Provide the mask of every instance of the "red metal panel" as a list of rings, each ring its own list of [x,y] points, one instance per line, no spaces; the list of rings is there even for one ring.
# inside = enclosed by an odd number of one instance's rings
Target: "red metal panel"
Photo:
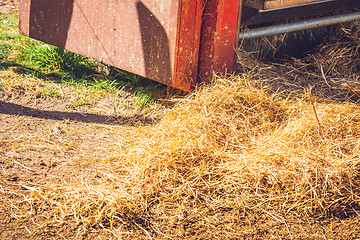
[[[175,71],[176,75],[174,77],[173,86],[184,90],[189,91],[196,84],[200,39],[202,16],[203,0],[185,0],[187,1],[182,1],[180,17],[181,19],[179,26],[179,30],[180,34],[178,39],[176,51]]]
[[[198,74],[200,82],[209,82],[211,79],[214,72],[219,73],[232,72],[234,63],[235,52],[236,46],[237,48],[239,22],[241,11],[242,0],[207,0],[205,6],[203,14],[203,20],[201,34],[201,43],[199,57],[199,63]]]
[[[201,20],[201,4],[203,0],[197,1],[183,0],[56,0],[20,0],[20,32],[26,35],[71,51],[103,62],[157,81],[183,89],[188,90],[195,80],[198,55],[199,39]]]

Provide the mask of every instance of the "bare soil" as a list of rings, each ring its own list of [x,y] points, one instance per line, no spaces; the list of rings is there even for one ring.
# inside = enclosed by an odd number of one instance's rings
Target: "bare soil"
[[[120,144],[122,139],[132,127],[138,117],[134,115],[128,118],[120,117],[116,114],[108,115],[99,113],[99,107],[109,104],[108,99],[104,99],[100,104],[73,108],[71,96],[66,97],[38,98],[32,95],[28,95],[24,89],[13,89],[12,91],[0,91],[0,162],[1,168],[0,186],[2,191],[12,189],[14,194],[1,199],[0,208],[0,233],[1,239],[28,239],[29,232],[41,222],[36,216],[31,220],[19,223],[15,213],[7,211],[7,207],[11,204],[10,200],[18,201],[21,197],[21,192],[28,193],[32,187],[41,186],[49,182],[62,182],[66,179],[70,180],[82,176],[96,175],[93,166],[98,161],[105,161],[117,155],[116,151],[110,150],[116,142]],[[82,160],[91,157],[92,164]],[[71,231],[66,233],[68,237],[72,235]]]
[[[101,172],[109,172],[109,162],[120,154],[122,144],[137,125],[156,124],[155,118],[147,117],[140,111],[114,111],[112,106],[114,99],[107,97],[95,104],[76,107],[73,104],[75,93],[70,87],[60,86],[63,95],[56,97],[38,96],[25,87],[15,87],[10,90],[0,90],[0,193],[0,239],[116,239],[113,234],[97,226],[93,226],[91,231],[85,231],[81,223],[65,219],[60,222],[52,222],[48,206],[35,206],[27,197],[37,193],[33,189],[46,188],[48,184],[65,184],[80,181],[93,182],[104,177]],[[204,229],[204,220],[188,219],[181,222],[157,221],[160,226],[168,226],[166,234],[175,235],[177,239],[208,239],[216,236],[220,239],[360,239],[359,216],[330,217],[325,219],[305,218],[290,214],[280,220],[274,212],[253,210],[250,206],[242,211],[231,209],[221,209],[209,214],[206,218],[207,223]],[[148,235],[136,226],[129,226],[129,232],[121,239],[147,239]],[[54,83],[42,83],[41,88],[52,88]],[[161,234],[151,233],[158,239],[163,239]],[[23,216],[25,208],[28,215]],[[20,205],[21,211],[15,211]],[[16,78],[17,74],[10,76]]]
[[[18,6],[19,2],[18,0],[0,0],[0,13],[8,13],[13,12],[18,10]]]
[[[28,88],[16,87],[9,90],[0,90],[0,239],[118,239],[100,226],[93,226],[92,231],[85,231],[81,224],[67,219],[52,222],[48,206],[37,206],[35,210],[27,196],[37,194],[33,189],[46,188],[48,183],[64,184],[79,181],[95,181],[103,177],[101,173],[112,169],[104,169],[104,161],[109,168],[109,162],[120,154],[122,144],[138,125],[156,124],[158,117],[137,110],[119,109],[114,104],[117,100],[112,97],[106,97],[95,104],[74,107],[75,92],[69,87],[61,86],[62,95],[54,97],[41,96],[30,93]],[[209,214],[200,221],[185,218],[183,222],[159,221],[158,225],[169,225],[168,231],[178,239],[207,239],[216,237],[218,239],[360,239],[359,215],[325,218],[300,218],[294,214],[289,214],[286,219],[279,219],[275,213],[264,211],[255,211],[250,207],[241,211],[230,209],[222,209]],[[147,232],[136,226],[129,226],[129,232],[124,233],[122,239],[149,239]],[[17,1],[0,1],[0,12],[16,11]],[[17,211],[18,206],[29,210],[25,218],[22,211]],[[46,83],[42,88],[53,88],[53,83]],[[151,233],[158,239],[163,239],[161,234]],[[13,78],[24,77],[20,74],[14,74]],[[208,224],[204,228],[204,221]]]
[[[62,238],[67,239],[115,239],[113,235],[99,227],[95,227],[93,232],[80,232],[81,226],[73,222],[49,223],[49,219],[45,218],[47,206],[41,206],[42,212],[34,212],[26,220],[8,206],[22,201],[25,206],[27,202],[26,197],[33,188],[44,186],[49,182],[62,184],[80,179],[98,179],[102,170],[101,163],[116,157],[121,143],[133,127],[134,122],[121,119],[117,114],[105,115],[97,113],[99,105],[75,108],[71,107],[71,97],[57,98],[39,98],[35,100],[34,96],[24,94],[24,90],[18,89],[0,92],[0,190],[4,196],[0,198],[0,239],[58,239]],[[182,223],[172,223],[158,222],[173,227],[168,230],[176,234],[179,239],[208,239],[215,235],[222,239],[360,239],[359,222],[358,216],[349,216],[342,219],[300,219],[296,216],[290,216],[284,221],[278,219],[272,213],[247,211],[240,212],[229,209],[224,209],[220,212],[214,212],[209,220],[209,227],[205,229],[196,221],[186,221]],[[147,235],[139,229],[124,237],[124,239],[146,239]],[[157,239],[162,239],[161,234]]]

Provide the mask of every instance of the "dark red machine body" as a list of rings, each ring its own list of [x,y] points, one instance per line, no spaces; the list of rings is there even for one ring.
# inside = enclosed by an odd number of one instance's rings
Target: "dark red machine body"
[[[249,26],[276,21],[287,20],[291,17],[296,16],[316,15],[325,10],[329,11],[338,10],[360,1],[344,0],[20,0],[20,32],[25,35],[65,49],[97,60],[116,67],[169,85],[183,90],[188,91],[198,82],[209,82],[214,73],[232,73],[236,49],[238,42],[239,30],[240,26]]]
[[[59,0],[20,0],[20,32],[25,35],[108,64],[139,75],[188,91],[196,82],[203,0],[192,1],[188,0]]]

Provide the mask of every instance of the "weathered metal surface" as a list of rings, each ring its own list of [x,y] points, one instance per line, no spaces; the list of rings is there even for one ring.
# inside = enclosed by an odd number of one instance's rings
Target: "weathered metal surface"
[[[173,87],[174,87],[188,91],[195,86],[197,79],[197,73],[199,54],[200,39],[202,19],[202,12],[204,4],[204,0],[183,0],[181,2],[178,31],[180,36],[177,39],[176,49],[175,54],[176,54],[175,63],[175,74],[173,83]]]
[[[360,11],[355,12],[343,14],[338,15],[307,20],[290,23],[285,24],[275,25],[267,27],[258,28],[251,30],[244,31],[239,33],[239,39],[246,39],[259,38],[273,35],[293,32],[303,30],[310,29],[327,26],[331,25],[336,24],[360,20]]]
[[[201,11],[202,1],[182,0],[61,0],[20,0],[20,32],[25,35],[88,57],[160,82],[186,90],[190,89],[191,85],[195,82],[201,18]]]
[[[244,0],[244,5],[262,10],[268,10],[276,8],[291,7],[299,5],[312,3],[319,2],[317,3],[323,2],[327,2],[334,1],[336,0]]]
[[[241,12],[242,0],[207,0],[203,12],[203,21],[201,33],[201,41],[199,57],[199,64],[198,73],[199,81],[204,82],[210,82],[214,72],[217,73],[221,73],[232,72],[234,63],[235,51],[238,41],[238,35],[239,21]]]
[[[352,9],[360,7],[360,1],[348,0],[335,0],[331,1],[319,2],[315,4],[309,4],[287,8],[282,8],[269,11],[257,11],[251,7],[247,9],[250,14],[244,14],[244,10],[243,10],[241,26],[255,25],[259,24],[277,22],[287,20],[295,19],[301,17],[306,17],[317,16],[328,13],[332,11],[340,11]]]
[[[307,3],[339,3],[341,0],[195,0],[20,0],[20,32],[25,35],[114,66],[183,90],[188,91],[195,85],[197,78],[201,82],[210,82],[214,72],[221,73],[232,72],[235,58],[235,50],[238,43],[241,9],[243,2],[247,5],[251,2],[262,9],[291,6]],[[258,19],[249,20],[253,22],[265,21],[266,17]],[[254,13],[243,15],[250,19]],[[347,2],[351,0],[342,0]]]
[[[271,0],[269,1],[265,1],[264,8],[264,10],[274,9],[275,8],[290,7],[303,4],[307,4],[311,3],[320,2],[333,1],[331,0]]]

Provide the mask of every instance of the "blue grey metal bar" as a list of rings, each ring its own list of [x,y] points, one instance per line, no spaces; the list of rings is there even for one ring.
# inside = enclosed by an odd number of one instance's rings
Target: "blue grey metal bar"
[[[338,15],[325,17],[314,19],[301,21],[297,22],[278,25],[253,29],[240,32],[239,36],[239,40],[246,39],[250,39],[263,37],[280,34],[293,32],[303,30],[310,29],[327,26],[335,24],[343,23],[353,21],[360,20],[360,11],[356,11],[358,12],[349,13]]]

